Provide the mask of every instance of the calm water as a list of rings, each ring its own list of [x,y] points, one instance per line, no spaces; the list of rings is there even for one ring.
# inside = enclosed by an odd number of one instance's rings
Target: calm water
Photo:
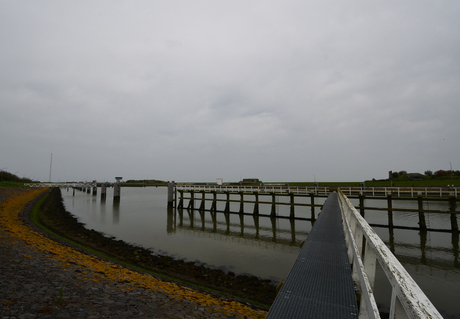
[[[209,212],[201,213],[197,211],[190,212],[186,210],[168,210],[166,206],[167,198],[167,188],[126,188],[121,189],[121,200],[118,206],[113,204],[113,189],[107,189],[107,202],[101,202],[100,193],[96,196],[79,191],[62,190],[65,207],[90,229],[94,229],[127,242],[149,248],[155,253],[204,264],[239,274],[249,274],[278,282],[287,276],[300,250],[300,243],[306,238],[312,226],[310,221],[297,220],[293,223],[288,219],[278,218],[273,220],[267,217],[247,215],[231,214],[227,220],[223,213],[218,213],[214,216]],[[421,236],[418,231],[394,229],[392,233],[386,228],[374,228],[377,232],[443,315],[446,318],[460,318],[460,274],[458,238],[449,233],[428,232],[426,236]],[[384,279],[383,271],[378,270],[375,286],[377,300],[384,310],[389,304],[390,288]],[[393,212],[394,225],[417,227],[418,213]],[[450,229],[450,220],[448,215],[440,214],[425,214],[428,227]],[[368,211],[364,213],[369,223],[383,224],[387,223],[387,213],[383,211]],[[296,207],[296,216],[310,217],[310,207]],[[417,202],[393,202],[393,207],[417,208]],[[386,200],[365,201],[365,206],[386,207]],[[447,203],[426,204],[427,208],[448,211]],[[277,206],[277,215],[282,216],[289,216],[289,206]],[[272,206],[260,204],[260,214],[269,214]],[[231,211],[239,211],[239,203],[231,203]],[[245,204],[245,211],[252,213],[253,204]],[[218,209],[224,210],[225,202],[218,202]],[[322,204],[325,199],[315,198],[315,204]],[[352,200],[354,205],[358,205],[357,200]],[[245,195],[245,199],[251,200],[250,196]],[[310,199],[303,199],[307,204]],[[205,208],[210,208],[210,201]]]

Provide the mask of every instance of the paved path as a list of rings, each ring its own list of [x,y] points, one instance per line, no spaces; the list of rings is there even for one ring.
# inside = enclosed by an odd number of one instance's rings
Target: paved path
[[[265,318],[266,312],[250,308],[244,304],[161,280],[147,274],[137,272],[127,268],[80,252],[58,243],[32,230],[21,222],[18,216],[26,201],[36,196],[27,190],[5,190],[0,188],[0,319],[13,318],[23,319],[30,318]]]

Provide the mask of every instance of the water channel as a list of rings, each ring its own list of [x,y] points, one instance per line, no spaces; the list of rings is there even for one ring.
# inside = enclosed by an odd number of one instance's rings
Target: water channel
[[[148,248],[154,253],[204,264],[210,267],[218,268],[238,274],[251,274],[277,283],[287,276],[300,250],[300,243],[306,238],[312,227],[311,220],[291,220],[283,217],[289,216],[289,206],[277,205],[277,215],[282,218],[272,219],[264,216],[254,217],[251,213],[253,204],[245,203],[245,215],[235,214],[226,215],[219,212],[213,216],[209,211],[167,210],[167,189],[163,187],[124,187],[121,191],[121,200],[119,204],[113,204],[113,188],[107,189],[107,201],[101,201],[100,194],[94,196],[85,192],[62,189],[65,208],[78,218],[89,229],[94,229],[127,242]],[[460,282],[459,237],[449,232],[431,232],[421,233],[415,230],[393,229],[375,227],[374,229],[391,250],[445,318],[460,318]],[[385,283],[383,271],[377,269],[375,288],[377,301],[383,311],[388,309],[391,291],[389,284]],[[393,212],[394,225],[416,227],[418,222],[418,214],[411,212],[398,212]],[[449,215],[425,213],[428,228],[450,229]],[[365,210],[365,218],[371,224],[387,224],[387,213],[383,211]],[[417,201],[403,201],[393,203],[393,208],[417,208]],[[386,200],[365,200],[365,207],[386,207]],[[296,217],[310,217],[310,207],[296,206]],[[429,209],[449,210],[448,202],[429,203]],[[270,214],[271,206],[261,204],[259,208],[260,214]],[[231,203],[231,211],[239,211],[239,203]],[[315,198],[315,204],[322,204],[326,198]],[[224,210],[225,202],[218,202],[218,210]],[[359,205],[358,200],[351,200],[354,205]],[[250,196],[245,196],[245,200],[251,200]],[[309,202],[309,198],[305,198],[305,203]]]

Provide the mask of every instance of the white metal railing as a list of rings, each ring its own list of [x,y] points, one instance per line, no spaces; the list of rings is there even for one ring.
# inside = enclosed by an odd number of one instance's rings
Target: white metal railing
[[[392,287],[392,292],[390,310],[390,318],[443,318],[413,279],[375,232],[354,207],[342,191],[339,191],[339,202],[341,209],[343,220],[344,231],[348,249],[348,254],[349,260],[353,267],[353,279],[357,282],[361,292],[360,311],[359,318],[380,318],[373,291],[374,287],[376,263],[378,261]],[[364,250],[364,256],[362,256],[363,244],[365,245]]]
[[[449,186],[447,187],[364,187],[343,187],[339,188],[347,195],[350,196],[365,195],[377,197],[385,197],[389,195],[400,197],[416,197],[420,196],[429,197],[458,197],[460,194],[459,187]],[[306,186],[300,187],[296,186],[276,185],[247,186],[241,185],[218,185],[176,184],[176,190],[191,191],[197,192],[202,191],[208,192],[212,191],[239,192],[262,192],[306,194],[328,195],[330,191],[329,187],[322,187]]]
[[[419,196],[430,197],[459,197],[459,188],[454,186],[449,186],[445,187],[364,187],[366,188],[358,187],[339,187],[345,194],[349,196],[356,195],[361,195],[384,196],[391,195],[399,197],[415,197]]]
[[[94,187],[98,184],[94,183],[90,183],[86,182],[87,183],[28,183],[24,184],[25,186],[34,187]]]
[[[245,186],[223,185],[202,185],[188,184],[182,185],[176,184],[175,186],[177,191],[190,191],[199,192],[201,191],[210,192],[214,191],[238,193],[240,192],[247,193],[259,192],[260,193],[286,193],[303,194],[307,194],[328,195],[330,191],[328,187],[308,187],[286,186],[274,186],[270,185],[262,186]]]

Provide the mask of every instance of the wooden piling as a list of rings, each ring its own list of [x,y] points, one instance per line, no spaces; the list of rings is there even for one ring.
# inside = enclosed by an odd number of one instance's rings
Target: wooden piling
[[[191,191],[190,194],[191,197],[188,205],[188,209],[189,209],[193,210],[194,208],[194,191]]]
[[[201,192],[202,194],[201,202],[199,210],[200,212],[205,210],[205,192],[203,191]]]
[[[393,218],[392,201],[392,195],[390,194],[387,195],[387,199],[388,217],[388,226],[391,228],[393,228]]]
[[[168,190],[168,202],[167,207],[173,207],[174,205],[174,182],[168,182],[167,186]]]
[[[456,208],[456,198],[454,197],[450,197],[449,200],[449,208],[451,212],[450,217],[452,232],[459,233],[459,229],[457,221],[457,216],[455,212]]]
[[[419,196],[418,199],[419,220],[420,231],[426,231],[427,229],[424,212],[423,211],[423,200],[422,196]]]
[[[213,191],[212,194],[213,194],[213,198],[211,207],[210,211],[212,212],[216,212],[217,210],[217,195],[216,191]]]
[[[240,196],[240,205],[239,212],[240,214],[244,213],[244,194],[243,192],[239,192]]]
[[[184,205],[183,206],[184,192],[183,190],[179,190],[180,197],[179,202],[177,206],[177,208],[182,209],[183,209]]]
[[[291,192],[289,195],[290,195],[290,218],[295,218],[295,200],[294,193]]]
[[[97,195],[97,184],[94,184],[92,188],[92,195],[95,196]]]
[[[254,208],[253,213],[255,215],[259,215],[259,194],[258,192],[254,192],[255,200]]]
[[[314,193],[311,193],[310,196],[311,202],[310,200],[311,208],[311,220],[314,221],[315,221],[316,217],[315,219],[315,198]]]
[[[359,196],[359,201],[360,213],[363,218],[365,214],[364,211],[364,195],[361,193]]]
[[[276,217],[276,197],[275,193],[271,193],[272,199],[271,213],[270,216],[272,217]]]
[[[225,207],[224,212],[229,213],[230,211],[230,192],[227,192],[226,195],[226,203]]]

